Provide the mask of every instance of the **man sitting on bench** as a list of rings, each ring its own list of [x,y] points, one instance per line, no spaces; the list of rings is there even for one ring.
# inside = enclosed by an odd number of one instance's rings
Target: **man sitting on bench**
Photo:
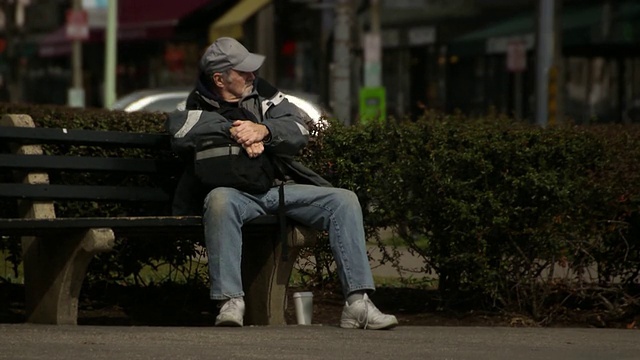
[[[221,302],[220,312],[215,321],[216,326],[242,326],[245,307],[241,276],[242,238],[241,228],[243,224],[261,215],[281,212],[289,218],[311,228],[328,231],[331,248],[336,261],[340,280],[346,301],[339,325],[344,328],[384,329],[395,327],[398,323],[395,316],[381,313],[367,296],[375,289],[366,251],[362,212],[357,196],[351,191],[334,187],[319,175],[292,159],[308,142],[307,116],[272,85],[254,75],[264,61],[264,56],[251,53],[235,39],[222,37],[208,47],[200,61],[200,76],[196,87],[187,98],[186,112],[177,112],[170,115],[167,128],[173,136],[174,149],[186,157],[196,154],[196,165],[192,157],[178,186],[174,208],[176,215],[191,214],[195,211],[202,211],[211,285],[210,297]],[[217,186],[198,194],[204,175],[216,183],[215,175],[206,174],[208,167],[197,163],[202,160],[221,160],[220,151],[226,151],[228,156],[240,154],[231,150],[234,145],[239,147],[249,159],[270,158],[276,176],[264,191],[243,191],[230,186]],[[214,144],[217,136],[233,140],[227,147],[197,148],[203,144]],[[209,141],[196,140],[199,133],[208,136]],[[223,114],[234,114],[233,119]]]

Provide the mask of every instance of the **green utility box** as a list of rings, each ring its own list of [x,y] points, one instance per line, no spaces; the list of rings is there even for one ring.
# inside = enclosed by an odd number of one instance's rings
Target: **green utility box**
[[[359,98],[359,117],[361,123],[367,123],[373,121],[378,121],[382,122],[386,120],[386,92],[384,87],[364,87],[360,89]]]

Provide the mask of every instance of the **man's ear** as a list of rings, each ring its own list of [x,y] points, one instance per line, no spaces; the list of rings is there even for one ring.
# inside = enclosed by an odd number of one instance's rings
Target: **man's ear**
[[[212,79],[213,85],[219,88],[220,88],[224,87],[224,81],[223,77],[221,73],[215,73],[212,75]]]

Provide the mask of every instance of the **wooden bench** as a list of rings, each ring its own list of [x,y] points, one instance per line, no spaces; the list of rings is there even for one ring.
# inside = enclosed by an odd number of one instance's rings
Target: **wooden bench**
[[[15,216],[0,218],[0,235],[21,239],[26,293],[26,318],[29,323],[77,324],[78,297],[89,263],[95,254],[112,250],[116,238],[122,237],[129,241],[142,238],[158,240],[182,238],[201,239],[203,235],[201,216],[180,217],[170,216],[170,205],[175,183],[181,171],[181,164],[170,156],[170,135],[35,127],[32,119],[26,115],[4,115],[0,121],[0,168],[4,175],[0,184],[0,200],[17,203]],[[291,221],[287,223],[288,256],[286,261],[282,259],[283,245],[279,238],[279,224],[276,216],[268,215],[257,218],[243,228],[244,250],[242,268],[247,310],[244,323],[258,325],[285,324],[286,290],[299,248],[313,243],[315,236],[304,237]],[[147,206],[143,213],[118,216],[88,216],[65,209],[66,215],[56,216],[60,206],[69,203],[89,203],[96,208],[114,202],[134,204],[134,208]],[[103,156],[120,148],[165,152],[165,157],[126,157]],[[68,150],[78,147],[92,156],[79,156],[71,154],[45,155],[42,149],[47,146],[58,146]],[[152,180],[142,186],[139,181],[129,181],[132,177]],[[115,177],[117,184],[101,183],[103,179]]]

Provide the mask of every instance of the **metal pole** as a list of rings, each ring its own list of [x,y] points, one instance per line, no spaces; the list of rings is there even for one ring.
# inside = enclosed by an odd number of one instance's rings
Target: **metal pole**
[[[22,83],[21,75],[17,71],[13,71],[10,69],[20,69],[17,49],[20,39],[20,34],[17,28],[15,16],[17,3],[5,1],[0,1],[0,11],[5,15],[5,28],[4,30],[7,41],[6,55],[8,64],[8,68],[0,68],[3,71],[0,75],[8,77],[2,79],[8,89],[10,101],[18,101],[22,100]]]
[[[563,5],[563,0],[554,1],[553,39],[554,43],[553,65],[553,73],[555,77],[550,77],[550,82],[549,89],[550,95],[555,95],[550,99],[549,106],[549,125],[563,124],[564,120],[564,102],[565,76],[565,69],[562,50],[563,46],[562,21]]]
[[[332,77],[333,78],[332,89],[333,110],[336,117],[347,125],[351,124],[351,56],[350,52],[351,40],[350,13],[350,0],[338,0],[335,9],[336,14],[334,32],[333,68]]]
[[[104,89],[104,95],[103,106],[106,108],[110,108],[116,100],[116,73],[117,51],[117,28],[118,0],[109,0],[108,3],[107,26],[106,30],[105,53]]]
[[[73,43],[72,53],[73,73],[73,81],[72,83],[74,88],[79,89],[83,87],[82,64],[82,44],[80,40],[74,40]],[[74,0],[73,5],[73,10],[78,11],[82,10],[82,5],[81,0]]]
[[[371,31],[374,33],[379,33],[381,29],[380,20],[380,0],[370,0],[371,2]]]
[[[372,86],[382,86],[382,45],[381,32],[380,9],[380,0],[371,0],[371,32],[377,39],[377,49],[375,49],[378,69],[374,83]]]
[[[257,31],[255,32],[257,41],[256,48],[258,53],[265,55],[267,59],[273,59],[270,61],[266,61],[258,71],[259,76],[271,82],[276,82],[276,54],[275,36],[273,36],[273,25],[275,21],[275,4],[271,3],[265,7],[256,14],[256,23]]]
[[[523,118],[523,94],[522,77],[522,73],[523,72],[519,71],[514,73],[514,87],[515,107],[514,105],[515,111],[515,117],[519,120]]]
[[[540,0],[538,13],[539,19],[537,35],[536,89],[536,124],[546,128],[548,121],[548,107],[549,93],[548,89],[549,83],[549,73],[553,62],[554,46],[553,36],[554,26],[554,0]]]
[[[85,105],[83,81],[83,76],[82,69],[83,71],[82,54],[82,44],[81,40],[77,39],[72,41],[72,86],[68,93],[68,105],[72,107],[84,107]],[[73,0],[72,7],[73,11],[78,11],[82,10],[82,0]]]
[[[373,48],[367,49],[365,47],[365,78],[364,76],[365,87],[377,87],[382,86],[382,82],[381,59],[382,55],[381,48],[381,36],[380,13],[380,0],[370,0],[371,18],[371,26],[369,36],[373,37],[374,41],[372,44],[368,44]],[[366,52],[372,52],[372,53],[367,60]]]

